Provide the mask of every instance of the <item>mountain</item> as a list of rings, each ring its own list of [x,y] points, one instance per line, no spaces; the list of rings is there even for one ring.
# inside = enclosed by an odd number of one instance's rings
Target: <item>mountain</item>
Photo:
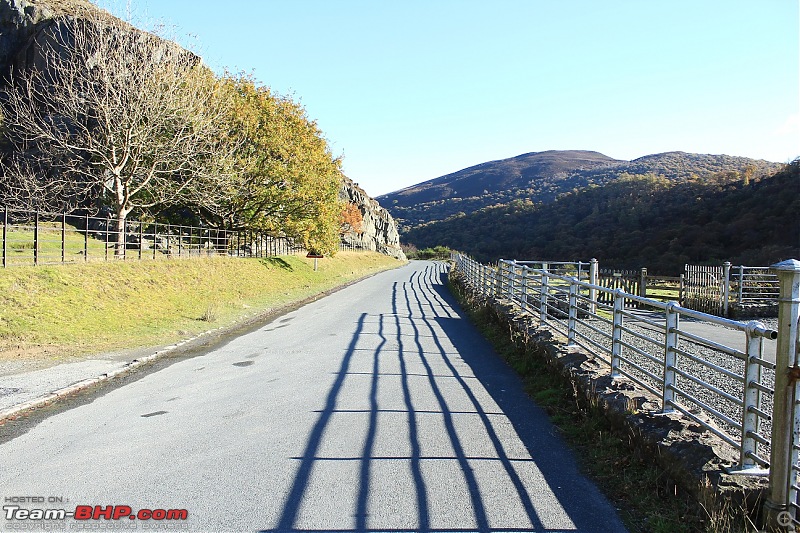
[[[386,199],[397,199],[399,205],[411,205],[457,197],[464,198],[515,189],[538,180],[543,176],[551,176],[555,179],[564,178],[572,172],[606,166],[620,162],[597,152],[583,151],[544,151],[524,154],[511,158],[484,163],[471,167],[386,195]]]
[[[603,266],[619,268],[648,268],[652,273],[678,275],[686,263],[720,264],[725,261],[752,266],[764,266],[789,258],[800,258],[800,162],[799,158],[772,175],[759,175],[751,168],[742,173],[730,170],[682,179],[671,179],[653,174],[622,176],[601,187],[595,186],[566,193],[550,203],[538,204],[518,199],[503,205],[487,207],[468,215],[462,214],[409,229],[403,236],[403,240],[420,248],[444,245],[464,252],[483,262],[491,262],[501,258],[552,260],[586,260],[596,256]],[[654,160],[663,164],[665,157],[631,161],[647,170]]]
[[[629,174],[639,175],[652,174],[676,181],[683,181],[722,172],[731,172],[756,177],[767,175],[781,168],[781,164],[741,157],[673,152],[645,156],[632,161],[618,160],[597,152],[574,150],[534,152],[481,164],[378,197],[398,222],[403,231],[452,216],[471,213],[490,206],[505,205],[517,199],[536,204],[553,202],[561,195],[594,186],[603,186]]]

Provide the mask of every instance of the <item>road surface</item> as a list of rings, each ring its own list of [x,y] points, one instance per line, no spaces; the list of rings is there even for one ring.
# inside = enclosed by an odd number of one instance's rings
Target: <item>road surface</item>
[[[14,434],[0,434],[0,496],[4,501],[3,528],[125,528],[202,531],[625,531],[613,508],[577,470],[575,462],[542,411],[526,398],[518,379],[457,309],[444,284],[444,265],[432,262],[414,262],[399,269],[382,273],[280,317],[244,335],[113,388],[107,388]],[[38,516],[33,509],[78,511],[78,516],[113,512],[121,519],[75,520],[20,520],[20,515]],[[176,511],[169,516],[187,520],[146,520],[142,510]]]

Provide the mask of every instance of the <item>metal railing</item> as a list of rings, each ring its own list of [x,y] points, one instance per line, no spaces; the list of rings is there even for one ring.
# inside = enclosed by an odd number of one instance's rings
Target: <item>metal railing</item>
[[[713,266],[685,265],[684,279],[685,283],[684,299],[682,305],[700,311],[723,316],[728,316],[732,305],[737,308],[768,307],[776,305],[779,291],[778,276],[765,266],[732,266],[730,262],[726,262],[721,265]]]
[[[786,382],[789,368],[798,372],[798,310],[800,300],[800,262],[790,261],[782,284],[781,314],[779,330],[774,330],[757,321],[740,322],[684,308],[674,302],[667,303],[604,287],[543,268],[530,268],[532,263],[500,260],[496,266],[482,265],[459,253],[454,253],[452,259],[471,289],[485,297],[508,303],[534,323],[561,333],[569,344],[580,345],[606,364],[612,377],[628,379],[653,394],[662,413],[677,411],[713,433],[738,451],[738,471],[742,473],[762,473],[769,468],[773,496],[767,500],[777,507],[773,515],[798,517],[800,428],[793,428],[800,419],[800,392],[797,381]],[[772,362],[763,356],[767,344],[776,351],[776,361]],[[709,324],[726,328],[722,338],[707,328]],[[790,482],[774,481],[781,473],[791,473]],[[578,262],[572,269],[579,273]]]
[[[762,303],[765,301],[775,301],[779,293],[779,283],[777,275],[770,272],[768,267],[732,266],[729,277],[732,287],[732,295],[739,304],[748,303]]]
[[[5,208],[0,211],[2,234],[0,253],[3,267],[96,261],[157,259],[161,257],[183,258],[219,255],[238,257],[263,257],[307,253],[305,248],[284,237],[276,237],[260,231],[246,230],[231,230],[154,222],[126,221],[124,229],[120,231],[114,218],[72,214],[17,211]],[[360,249],[352,244],[340,243],[341,251],[355,251]]]

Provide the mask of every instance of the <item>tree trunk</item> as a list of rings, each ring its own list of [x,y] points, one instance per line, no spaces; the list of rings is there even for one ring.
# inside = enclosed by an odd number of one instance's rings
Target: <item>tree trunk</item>
[[[124,258],[126,249],[126,220],[130,210],[118,206],[117,209],[116,230],[115,249],[115,258]]]

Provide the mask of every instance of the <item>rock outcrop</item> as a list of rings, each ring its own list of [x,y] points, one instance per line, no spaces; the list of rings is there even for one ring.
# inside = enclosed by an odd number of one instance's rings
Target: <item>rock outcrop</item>
[[[376,251],[403,260],[407,260],[400,246],[400,239],[396,223],[387,210],[382,207],[362,189],[350,179],[345,177],[338,197],[343,201],[350,202],[357,206],[362,216],[363,222],[361,232],[351,231],[342,236],[343,242],[356,248],[366,249]]]
[[[44,72],[48,67],[41,56],[41,50],[46,47],[59,49],[63,43],[72,43],[72,24],[76,21],[98,25],[107,31],[112,31],[124,38],[151,41],[155,41],[159,47],[167,47],[177,50],[178,55],[186,54],[192,63],[201,63],[201,58],[177,44],[137,28],[117,18],[86,0],[0,0],[0,75],[4,82],[13,70],[22,70],[34,67]]]
[[[8,75],[11,67],[22,68],[32,66],[36,61],[35,53],[37,39],[47,38],[42,35],[59,31],[60,17],[104,19],[113,19],[111,15],[86,0],[0,0],[0,72],[4,77]]]

